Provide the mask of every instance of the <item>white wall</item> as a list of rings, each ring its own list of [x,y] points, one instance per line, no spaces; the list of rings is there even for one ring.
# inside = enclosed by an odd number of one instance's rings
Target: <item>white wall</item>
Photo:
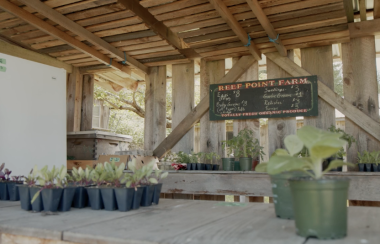
[[[39,168],[48,164],[50,169],[53,165],[59,166],[66,165],[66,71],[61,69],[29,61],[0,53],[0,58],[6,58],[6,72],[0,72],[0,164],[5,162],[7,168],[13,171],[11,175],[27,175],[33,166],[37,164]]]

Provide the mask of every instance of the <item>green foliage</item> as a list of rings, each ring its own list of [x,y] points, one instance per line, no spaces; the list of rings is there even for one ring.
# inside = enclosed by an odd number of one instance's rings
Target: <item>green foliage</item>
[[[220,157],[217,153],[213,152],[206,153],[201,152],[197,154],[199,155],[198,156],[202,163],[214,164],[212,163],[214,163],[214,159],[216,160],[220,159]]]
[[[38,169],[36,165],[30,172],[28,176],[24,177],[25,181],[25,182],[29,187],[34,186],[35,186],[35,185],[37,181],[38,173]]]
[[[228,154],[230,154],[233,150],[234,152],[234,156],[237,157],[251,157],[254,159],[259,158],[263,159],[263,155],[266,155],[263,151],[263,147],[261,147],[258,140],[253,137],[253,131],[249,129],[246,128],[240,131],[239,131],[238,135],[227,141],[223,141],[223,144],[225,147],[228,146]]]
[[[114,162],[109,163],[107,162],[104,163],[104,168],[106,172],[105,180],[108,186],[120,187],[121,185],[121,181],[120,181],[123,174],[125,168],[125,164],[123,163],[122,163],[117,167]]]
[[[333,125],[332,125],[327,129],[331,132],[337,133],[341,133],[342,134],[341,139],[346,141],[347,143],[347,151],[351,147],[353,143],[357,143],[356,142],[355,138],[351,135],[345,132],[344,130],[337,128]],[[336,158],[343,158],[346,154],[343,147],[333,156]]]
[[[175,161],[179,163],[190,163],[190,155],[181,151],[179,151],[176,156]]]
[[[189,155],[190,164],[191,163],[199,163],[199,158],[198,154],[197,154],[193,152]]]
[[[362,153],[358,152],[358,162],[359,164],[363,164],[367,163],[374,164],[378,165],[380,162],[380,151],[372,151],[374,152],[363,151]]]
[[[283,149],[279,150],[271,157],[267,165],[263,164],[255,168],[261,171],[266,168],[268,173],[272,175],[287,171],[303,171],[307,174],[316,179],[320,178],[331,169],[339,167],[343,165],[352,166],[352,163],[345,163],[340,160],[334,160],[326,170],[322,172],[322,164],[323,160],[337,153],[341,148],[347,144],[347,141],[341,139],[342,135],[341,133],[331,132],[322,130],[309,126],[305,126],[297,131],[297,135],[290,135],[285,138],[284,142],[288,152]],[[305,145],[310,155],[309,157],[298,157],[298,154]]]
[[[93,169],[89,167],[85,167],[87,168],[84,170],[80,166],[78,170],[76,167],[73,167],[71,174],[71,177],[69,177],[70,181],[72,181],[78,186],[88,186],[91,182],[93,174]]]
[[[95,168],[95,169],[92,170],[91,175],[90,173],[92,183],[96,184],[97,188],[98,187],[106,182],[107,178],[108,175],[106,170],[104,168],[103,164],[99,163],[98,163]]]
[[[131,161],[128,163],[128,167],[132,172],[132,174],[130,173],[125,174],[122,180],[121,179],[121,183],[125,183],[126,188],[127,187],[133,187],[135,188],[143,184],[148,185],[153,184],[157,184],[160,180],[165,178],[168,176],[168,172],[163,173],[159,170],[155,170],[155,174],[152,176],[154,164],[156,164],[153,162],[146,165],[145,165],[139,169],[137,169],[135,161]]]

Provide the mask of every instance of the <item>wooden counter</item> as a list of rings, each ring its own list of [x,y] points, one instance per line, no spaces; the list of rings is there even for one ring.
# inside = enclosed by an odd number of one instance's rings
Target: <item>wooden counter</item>
[[[380,208],[360,207],[349,207],[349,229],[348,236],[342,240],[322,241],[309,239],[305,243],[305,238],[300,237],[295,234],[294,221],[275,218],[273,204],[255,203],[231,203],[223,202],[162,199],[159,205],[141,208],[137,210],[126,212],[84,209],[76,209],[56,215],[44,215],[40,213],[31,213],[20,209],[19,202],[10,202],[0,201],[0,243],[4,244],[13,243],[42,243],[47,244],[92,243],[165,244],[199,244],[203,243],[208,244],[295,244],[312,244],[316,243],[329,244],[379,243],[380,217]]]

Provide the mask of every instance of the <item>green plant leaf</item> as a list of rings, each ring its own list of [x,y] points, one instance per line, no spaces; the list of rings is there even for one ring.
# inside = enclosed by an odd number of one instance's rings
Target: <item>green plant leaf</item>
[[[287,171],[305,170],[312,169],[312,164],[305,158],[300,158],[289,156],[283,155],[285,156],[275,156],[271,157],[269,161],[267,166],[267,170],[268,174],[274,175],[277,174]]]
[[[149,178],[149,182],[153,184],[158,184],[158,183],[157,179],[153,178]]]
[[[258,164],[255,169],[256,172],[266,173],[267,172],[267,168],[268,164],[267,162],[263,162],[263,163]]]
[[[274,153],[273,152],[272,156],[276,156],[277,154],[277,156],[284,155],[289,155],[288,151],[284,149],[278,148],[280,149],[276,149]]]
[[[333,169],[335,169],[342,166],[347,165],[349,167],[354,167],[355,165],[351,163],[347,162],[343,162],[342,160],[334,160],[332,161],[331,161],[328,167],[329,168],[327,168],[322,172],[325,173],[326,173]]]
[[[169,173],[167,172],[166,172],[162,174],[161,175],[160,179],[163,179],[167,177]]]
[[[297,135],[288,135],[284,140],[285,147],[286,147],[289,152],[290,155],[293,156],[297,154],[302,150],[304,145],[302,141],[301,141]],[[276,155],[278,155],[277,153]]]
[[[33,197],[31,201],[32,205],[33,203],[36,199],[37,199],[40,194],[40,191],[37,191]]]

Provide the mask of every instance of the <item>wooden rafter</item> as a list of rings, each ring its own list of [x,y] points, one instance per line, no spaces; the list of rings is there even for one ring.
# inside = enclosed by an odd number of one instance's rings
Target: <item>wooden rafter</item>
[[[318,94],[320,98],[321,98],[333,107],[334,107],[344,114],[347,118],[351,120],[364,130],[375,138],[380,141],[380,123],[379,123],[361,111],[356,107],[346,100],[337,94],[322,82],[318,81]],[[309,76],[313,74],[311,74],[296,64],[288,58],[280,56],[278,53],[267,53],[265,56],[275,63],[281,68],[291,75],[295,77],[304,76]]]
[[[94,45],[99,47],[113,55],[114,55],[123,60],[124,60],[124,53],[102,39],[66,17],[57,11],[51,8],[39,0],[20,0],[26,5],[33,8],[46,17],[77,35],[85,39]],[[14,14],[18,17],[33,25],[41,30],[46,32],[65,42],[71,46],[88,54],[102,62],[102,63],[109,64],[110,60],[107,56],[86,45],[67,34],[61,31],[30,13],[5,0],[1,0],[0,5],[3,9]],[[126,60],[128,64],[147,73],[149,68],[147,67],[131,57],[127,55]],[[113,61],[111,65],[115,68],[130,74],[130,68],[121,64]],[[87,49],[83,46],[89,47]]]
[[[192,127],[209,109],[209,95],[206,95],[200,102],[175,128],[170,135],[163,140],[160,144],[154,151],[154,155],[160,158],[176,144]],[[235,82],[239,79],[242,74],[256,61],[254,57],[250,56],[245,56],[240,59],[232,68],[218,83]]]
[[[158,35],[169,43],[169,44],[178,49],[179,52],[188,58],[195,58],[200,56],[184,42],[182,38],[180,38],[172,31],[160,21],[156,19],[153,15],[136,0],[118,0],[118,3],[122,5],[133,12],[137,16],[142,19],[145,24]]]
[[[274,44],[276,48],[281,55],[285,57],[287,56],[287,50],[285,46],[283,44],[278,34],[275,30],[273,26],[264,12],[261,7],[257,0],[246,0],[251,9],[263,28],[271,39],[275,40]]]
[[[369,20],[367,21],[350,23],[348,24],[350,36],[351,38],[364,37],[364,36],[379,35],[380,33],[380,19],[376,19],[372,20]]]
[[[354,21],[354,17],[353,4],[352,0],[343,0],[344,7],[346,14],[348,24],[349,23],[355,22]]]
[[[366,0],[359,0],[359,4],[360,16],[361,21],[365,21],[367,20],[366,11]]]
[[[234,33],[235,33],[243,44],[246,44],[251,43],[248,47],[248,49],[252,55],[253,55],[256,60],[261,60],[261,53],[254,43],[248,39],[248,34],[241,26],[235,18],[231,13],[225,4],[222,0],[209,0],[209,1],[213,6],[215,9],[223,19],[230,27]]]

